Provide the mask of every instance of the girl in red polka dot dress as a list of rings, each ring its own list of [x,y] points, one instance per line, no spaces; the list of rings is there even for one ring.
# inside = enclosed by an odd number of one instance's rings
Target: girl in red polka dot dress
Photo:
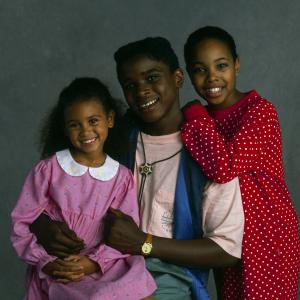
[[[203,27],[190,35],[185,45],[185,57],[188,73],[195,89],[200,96],[206,100],[208,105],[204,107],[198,102],[191,103],[184,109],[185,121],[182,127],[182,137],[185,144],[208,178],[220,183],[228,182],[238,175],[239,178],[245,216],[245,225],[241,263],[235,267],[225,270],[223,279],[222,294],[224,299],[236,300],[247,299],[278,299],[282,300],[297,299],[297,291],[300,260],[300,244],[297,217],[285,182],[282,158],[282,148],[281,133],[277,113],[273,105],[254,90],[246,93],[242,93],[236,89],[236,77],[239,71],[240,63],[233,38],[225,30],[215,27]]]

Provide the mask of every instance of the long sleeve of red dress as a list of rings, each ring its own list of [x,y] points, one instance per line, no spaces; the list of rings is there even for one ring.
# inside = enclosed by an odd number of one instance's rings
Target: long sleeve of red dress
[[[270,102],[264,99],[256,91],[251,91],[237,103],[231,107],[226,109],[208,112],[204,107],[194,104],[185,109],[184,114],[186,120],[182,126],[182,140],[209,179],[222,183],[228,182],[235,177],[239,177],[245,216],[245,226],[242,259],[241,265],[228,271],[225,279],[224,294],[224,299],[297,299],[297,287],[299,268],[300,247],[297,217],[284,179],[284,172],[282,158],[282,144],[280,127],[276,110]]]
[[[211,117],[202,106],[195,105],[189,106],[184,113],[186,121],[182,127],[182,139],[193,156],[200,165],[207,176],[211,179],[220,183],[225,183],[244,173],[260,171],[266,172],[283,180],[281,144],[281,134],[277,114],[275,109],[271,103],[262,100],[260,104],[256,103],[248,104],[243,100],[238,106],[230,109],[232,113],[228,116],[227,111],[213,112]],[[212,118],[217,115],[217,119]]]

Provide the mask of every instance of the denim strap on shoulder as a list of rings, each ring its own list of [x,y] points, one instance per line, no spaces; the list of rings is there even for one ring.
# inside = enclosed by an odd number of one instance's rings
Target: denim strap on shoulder
[[[175,195],[174,212],[174,231],[173,235],[175,239],[194,239],[201,238],[203,233],[202,226],[202,212],[201,199],[206,179],[203,175],[200,169],[187,152],[186,149],[183,149],[180,162],[178,173]],[[195,268],[184,268],[187,273],[193,278],[192,287],[193,299],[202,300],[206,300],[210,299],[206,287],[208,279],[208,270]]]

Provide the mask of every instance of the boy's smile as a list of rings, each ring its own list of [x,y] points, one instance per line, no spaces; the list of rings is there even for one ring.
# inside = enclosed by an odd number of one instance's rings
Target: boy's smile
[[[131,109],[144,124],[147,130],[154,135],[166,134],[178,130],[182,116],[179,104],[179,90],[183,81],[183,73],[179,68],[173,72],[170,70],[169,66],[162,62],[140,55],[132,58],[122,64],[120,74],[120,80],[126,100]]]

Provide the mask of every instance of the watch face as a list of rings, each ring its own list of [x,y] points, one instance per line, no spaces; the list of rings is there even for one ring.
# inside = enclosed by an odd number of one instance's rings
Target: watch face
[[[144,243],[142,247],[142,250],[143,254],[150,254],[150,253],[152,249],[152,244],[148,243]]]

